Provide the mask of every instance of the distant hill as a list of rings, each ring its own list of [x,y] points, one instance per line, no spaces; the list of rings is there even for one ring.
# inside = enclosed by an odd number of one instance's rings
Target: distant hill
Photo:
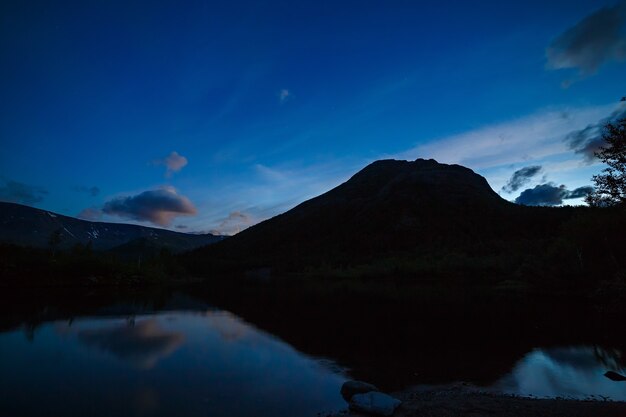
[[[207,271],[241,270],[268,267],[273,270],[299,272],[311,270],[352,273],[359,266],[368,265],[372,273],[391,273],[396,270],[424,271],[428,273],[437,270],[444,274],[451,269],[453,274],[489,269],[495,274],[502,270],[520,268],[537,253],[545,249],[545,240],[559,235],[562,225],[583,209],[569,208],[527,207],[508,202],[495,193],[483,177],[463,166],[442,164],[432,160],[419,159],[415,161],[383,160],[372,163],[341,185],[284,213],[250,228],[218,244],[191,252],[186,258],[198,274]]]
[[[19,204],[0,202],[0,243],[6,243],[38,248],[48,248],[51,235],[58,232],[60,239],[59,248],[70,248],[77,244],[87,245],[90,241],[94,251],[112,251],[120,254],[153,253],[164,247],[176,253],[190,250],[222,240],[222,237],[210,234],[189,234],[136,225],[86,221]]]

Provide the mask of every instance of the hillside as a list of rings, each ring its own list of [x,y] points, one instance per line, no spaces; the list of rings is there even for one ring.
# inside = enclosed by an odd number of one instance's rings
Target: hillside
[[[185,258],[197,274],[269,268],[274,272],[312,273],[321,275],[358,276],[367,275],[452,276],[456,279],[510,278],[533,274],[539,277],[552,272],[555,264],[542,265],[547,256],[567,259],[561,273],[568,276],[580,263],[577,259],[583,248],[567,235],[590,209],[584,208],[556,208],[520,206],[506,201],[493,191],[483,177],[462,166],[441,164],[433,160],[419,159],[415,161],[382,160],[372,163],[341,185],[284,213],[248,229],[218,244],[194,251]],[[588,225],[581,230],[594,234],[594,227]],[[606,242],[619,238],[611,235]]]
[[[135,252],[139,249],[152,252],[162,248],[167,248],[173,252],[182,252],[220,241],[223,237],[210,234],[189,234],[136,225],[86,221],[27,206],[12,203],[0,202],[0,243],[5,243],[38,248],[49,248],[50,237],[57,232],[60,239],[59,248],[70,248],[77,244],[87,245],[89,242],[94,250],[99,251],[113,250],[120,253],[131,252],[115,249],[123,246]]]

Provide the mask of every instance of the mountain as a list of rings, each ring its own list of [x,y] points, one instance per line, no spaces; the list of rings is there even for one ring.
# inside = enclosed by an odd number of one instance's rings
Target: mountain
[[[432,258],[443,259],[443,263],[454,264],[455,259],[497,254],[505,242],[522,242],[556,234],[564,221],[571,217],[574,210],[518,206],[503,199],[491,189],[485,178],[462,166],[442,164],[432,160],[419,159],[414,161],[382,160],[370,164],[343,184],[284,213],[250,228],[218,244],[189,253],[188,259],[198,272],[213,270],[247,269],[265,267],[286,271],[302,271],[313,268],[322,269],[353,268],[359,265],[370,265],[391,259],[395,269],[401,263],[414,263],[410,268],[419,269],[419,262],[434,262]]]
[[[138,253],[155,252],[163,248],[167,248],[174,252],[182,252],[220,241],[223,237],[210,234],[189,234],[136,225],[86,221],[14,203],[0,202],[0,242],[25,246],[41,248],[48,248],[51,236],[57,233],[60,239],[59,248],[70,248],[77,244],[87,245],[91,241],[92,248],[97,251],[112,251],[122,254],[128,252]]]

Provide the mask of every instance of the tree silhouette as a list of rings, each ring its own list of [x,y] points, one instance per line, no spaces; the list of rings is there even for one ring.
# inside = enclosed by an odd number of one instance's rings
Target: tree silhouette
[[[61,229],[56,229],[58,230],[53,231],[50,236],[48,242],[53,254],[53,257],[56,253],[56,251],[62,240],[62,236]]]
[[[607,144],[594,154],[603,162],[609,166],[598,175],[594,175],[592,179],[595,184],[595,190],[585,198],[587,202],[590,206],[607,206],[626,205],[626,117],[605,125],[602,137]]]

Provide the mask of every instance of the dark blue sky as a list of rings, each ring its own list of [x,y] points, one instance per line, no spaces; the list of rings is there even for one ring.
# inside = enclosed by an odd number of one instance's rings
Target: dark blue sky
[[[3,100],[0,105],[0,199],[25,203],[70,215],[158,225],[182,230],[235,232],[335,186],[372,160],[388,157],[412,159],[422,157],[466,165],[484,175],[498,192],[516,171],[528,166],[542,166],[517,189],[502,189],[503,198],[515,199],[524,189],[549,182],[572,189],[589,184],[589,177],[602,168],[583,147],[592,137],[575,142],[574,134],[624,110],[618,101],[626,92],[625,2],[584,1],[464,2],[371,1],[253,2],[224,1],[152,2],[107,1],[47,2],[15,1],[1,3],[0,80]]]

